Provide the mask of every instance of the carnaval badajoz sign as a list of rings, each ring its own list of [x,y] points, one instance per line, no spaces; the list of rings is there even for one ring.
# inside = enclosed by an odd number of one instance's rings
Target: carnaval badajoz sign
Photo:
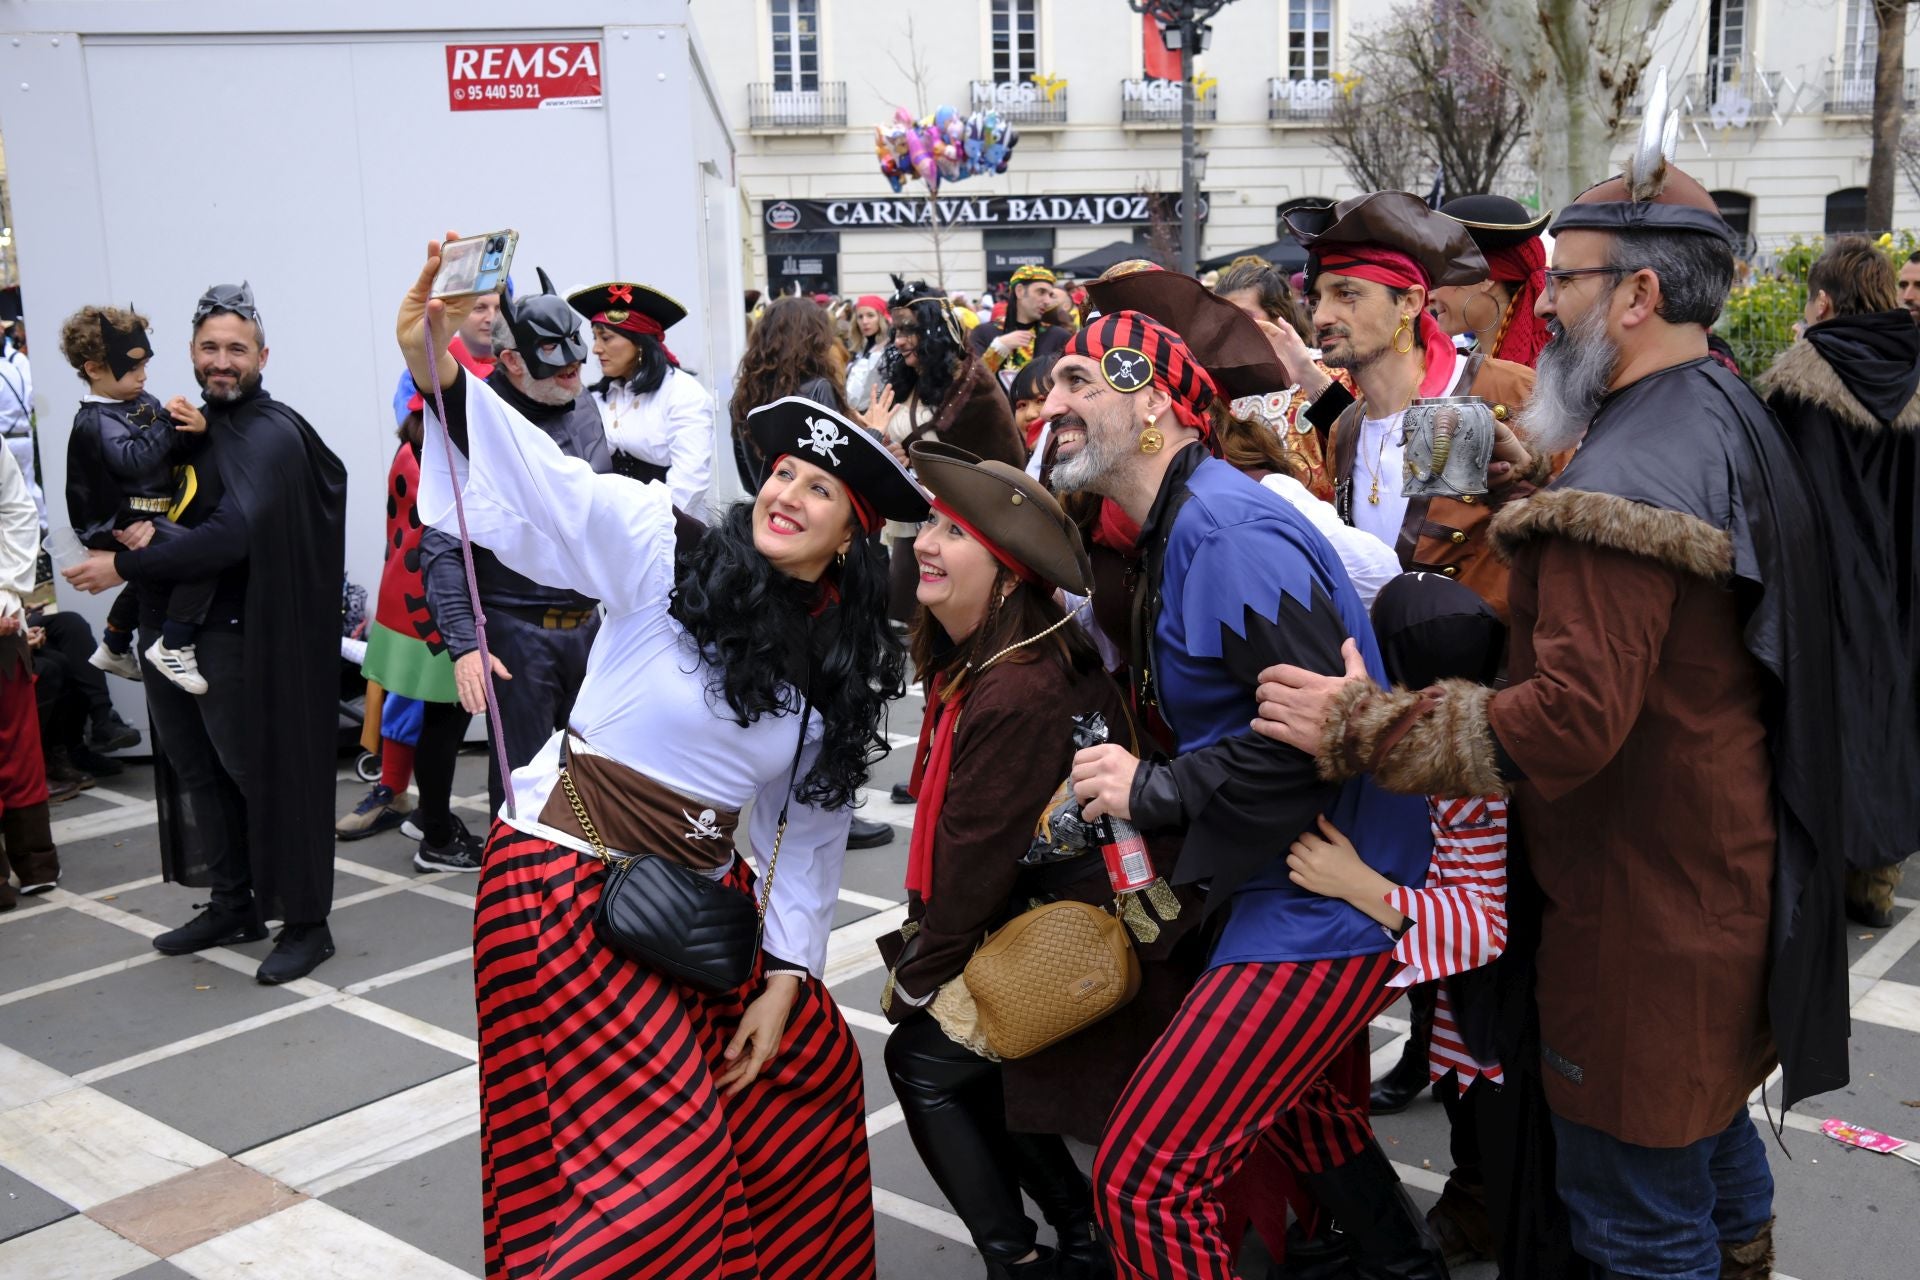
[[[763,221],[768,230],[778,232],[868,229],[910,229],[930,226],[937,217],[940,226],[995,228],[1053,226],[1126,226],[1150,224],[1159,216],[1176,222],[1180,216],[1180,197],[1155,193],[1108,193],[1019,196],[941,196],[931,201],[923,196],[832,200],[786,199],[764,202]],[[1209,202],[1205,193],[1200,194],[1199,221],[1207,220]]]

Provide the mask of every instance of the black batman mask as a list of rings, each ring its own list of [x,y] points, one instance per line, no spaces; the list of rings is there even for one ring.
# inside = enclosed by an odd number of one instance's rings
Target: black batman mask
[[[144,327],[137,321],[127,330],[118,329],[102,314],[100,322],[106,362],[115,380],[123,378],[141,362],[149,358],[152,353],[150,342]]]
[[[536,268],[543,292],[518,299],[502,297],[501,316],[507,323],[514,339],[513,349],[519,352],[532,378],[542,380],[552,378],[566,367],[584,362],[590,348],[581,335],[585,321],[555,290],[544,269]]]

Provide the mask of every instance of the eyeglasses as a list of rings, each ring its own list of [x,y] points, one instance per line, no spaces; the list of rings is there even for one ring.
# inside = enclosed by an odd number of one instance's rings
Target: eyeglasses
[[[1562,269],[1548,269],[1544,273],[1546,279],[1545,294],[1549,303],[1557,300],[1558,286],[1560,281],[1589,275],[1604,274],[1619,276],[1633,273],[1641,268],[1615,266],[1603,266],[1599,267]]]

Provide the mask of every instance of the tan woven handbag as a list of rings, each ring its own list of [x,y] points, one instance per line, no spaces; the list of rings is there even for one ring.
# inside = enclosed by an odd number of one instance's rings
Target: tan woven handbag
[[[1014,918],[984,941],[967,964],[962,977],[977,1006],[980,1028],[995,1052],[1003,1059],[1018,1059],[1037,1053],[1116,1011],[1137,995],[1142,977],[1125,924],[1091,904],[1069,900],[1042,904]]]

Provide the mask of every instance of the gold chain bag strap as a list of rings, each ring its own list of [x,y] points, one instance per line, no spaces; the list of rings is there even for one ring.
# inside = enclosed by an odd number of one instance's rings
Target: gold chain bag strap
[[[686,985],[717,993],[738,989],[752,978],[805,740],[810,704],[803,694],[799,719],[798,740],[762,891],[756,900],[745,898],[729,886],[662,857],[646,854],[624,857],[608,852],[589,816],[565,767],[558,779],[596,858],[610,870],[592,921],[597,936],[610,949]]]

